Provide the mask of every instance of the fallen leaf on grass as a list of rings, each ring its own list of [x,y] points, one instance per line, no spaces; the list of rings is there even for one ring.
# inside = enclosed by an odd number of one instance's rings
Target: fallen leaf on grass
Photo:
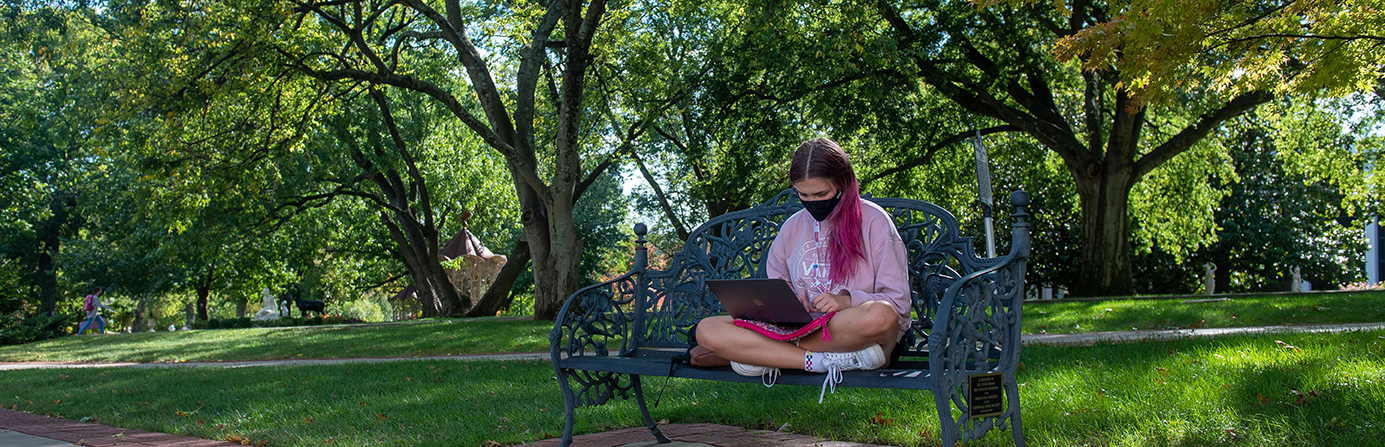
[[[1321,393],[1317,391],[1313,391],[1303,392],[1297,389],[1290,388],[1289,394],[1296,396],[1296,403],[1301,404],[1307,403],[1308,399],[1321,396]]]
[[[1280,340],[1275,340],[1276,344],[1281,348],[1301,352],[1301,349]]]
[[[385,420],[389,419],[388,415],[381,413],[382,414],[377,414],[376,417],[380,420]]]

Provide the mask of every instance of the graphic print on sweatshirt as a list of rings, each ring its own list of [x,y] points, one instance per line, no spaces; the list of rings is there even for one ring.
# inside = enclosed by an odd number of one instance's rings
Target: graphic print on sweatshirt
[[[800,246],[798,262],[796,262],[799,274],[795,285],[803,296],[810,300],[820,294],[828,292],[830,285],[829,280],[831,272],[831,263],[828,255],[829,239],[824,239],[820,242],[813,240],[807,240]]]

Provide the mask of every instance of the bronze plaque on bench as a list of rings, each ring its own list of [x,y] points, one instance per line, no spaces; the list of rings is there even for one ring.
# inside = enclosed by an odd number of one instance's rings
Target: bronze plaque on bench
[[[1003,413],[1003,377],[1001,372],[969,375],[968,399],[967,399],[970,410],[970,418],[978,418],[998,416]]]

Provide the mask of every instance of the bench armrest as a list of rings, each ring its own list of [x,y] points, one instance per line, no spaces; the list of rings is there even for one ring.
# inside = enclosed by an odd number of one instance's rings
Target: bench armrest
[[[632,271],[612,280],[583,288],[568,298],[558,313],[550,337],[551,354],[555,364],[563,358],[575,356],[609,356],[614,347],[617,355],[625,353],[634,348],[632,334],[636,317],[632,304],[637,297],[642,271]]]
[[[647,252],[645,236],[647,228],[643,223],[635,225],[636,243],[636,254],[632,270],[611,280],[580,289],[567,299],[558,312],[550,337],[551,358],[556,367],[563,358],[577,356],[609,356],[613,345],[617,346],[616,355],[623,355],[638,347],[635,331],[644,316],[642,306],[635,302],[646,288]]]
[[[994,265],[969,274],[950,286],[939,303],[934,325],[928,341],[930,374],[937,383],[938,391],[934,393],[944,431],[961,429],[964,439],[976,439],[992,428],[1009,423],[1018,423],[1019,406],[1018,387],[1015,377],[1021,346],[1022,321],[1021,317],[1026,268],[1030,245],[1029,230],[1023,206],[1028,204],[1028,195],[1018,191],[1011,199],[1016,205],[1010,252]],[[998,416],[973,419],[966,399],[968,382],[971,374],[1002,373],[1006,401],[1005,410]],[[950,414],[940,414],[946,408]]]

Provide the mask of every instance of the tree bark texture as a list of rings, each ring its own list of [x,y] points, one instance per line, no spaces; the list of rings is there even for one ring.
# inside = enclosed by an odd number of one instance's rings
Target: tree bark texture
[[[208,302],[210,290],[210,281],[203,280],[194,286],[197,295],[196,306],[196,319],[203,321],[209,321]]]
[[[76,206],[76,202],[72,195],[63,191],[55,193],[49,204],[52,215],[46,219],[38,226],[40,230],[39,236],[40,244],[38,256],[38,263],[34,272],[34,281],[38,288],[40,303],[40,314],[52,316],[56,313],[57,289],[57,268],[53,258],[60,250],[64,230],[72,224],[71,208]]]

